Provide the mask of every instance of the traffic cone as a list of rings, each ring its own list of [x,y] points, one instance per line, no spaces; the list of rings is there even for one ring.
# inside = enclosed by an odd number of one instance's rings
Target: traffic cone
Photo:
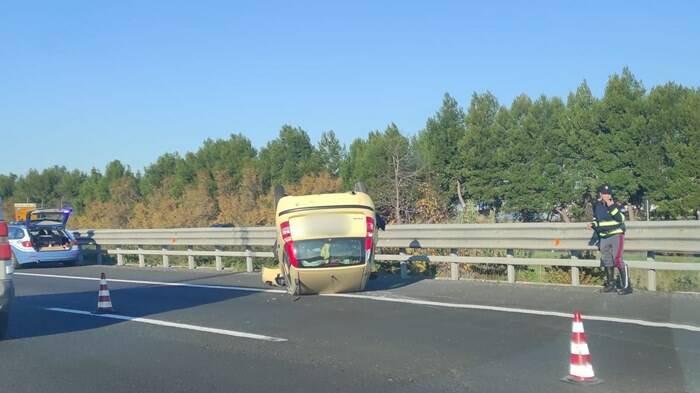
[[[111,301],[110,295],[107,284],[106,276],[103,271],[100,278],[100,284],[98,296],[97,310],[95,312],[96,314],[107,313],[112,313],[114,312]]]
[[[577,384],[591,385],[600,383],[603,381],[595,377],[594,371],[591,362],[591,356],[588,348],[587,341],[580,312],[575,311],[572,326],[572,335],[570,347],[570,368],[569,375],[563,378],[562,381]]]

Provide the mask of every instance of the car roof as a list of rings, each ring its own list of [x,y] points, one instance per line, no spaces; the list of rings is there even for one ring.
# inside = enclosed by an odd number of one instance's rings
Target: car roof
[[[339,208],[359,208],[357,207],[368,208],[374,212],[374,204],[371,198],[366,193],[358,192],[349,192],[345,193],[316,194],[297,196],[286,196],[280,199],[277,208],[276,215],[284,214],[285,212],[302,208],[332,206],[336,206]]]

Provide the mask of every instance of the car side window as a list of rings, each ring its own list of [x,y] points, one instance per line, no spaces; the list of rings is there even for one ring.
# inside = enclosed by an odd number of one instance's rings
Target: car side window
[[[18,228],[10,228],[10,230],[8,234],[8,239],[13,240],[22,239],[24,236],[24,232],[22,229]]]

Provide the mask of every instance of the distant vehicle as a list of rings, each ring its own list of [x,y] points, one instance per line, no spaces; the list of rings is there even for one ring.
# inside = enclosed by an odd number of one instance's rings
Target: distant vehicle
[[[362,291],[372,271],[377,237],[377,227],[383,228],[383,222],[375,212],[375,208],[372,200],[362,185],[357,185],[354,192],[297,196],[282,196],[284,192],[280,189],[276,190],[276,219],[277,237],[274,251],[278,264],[277,268],[264,268],[262,274],[263,283],[276,286],[286,286],[289,293],[294,295]]]
[[[73,264],[77,261],[79,254],[79,247],[72,234],[65,228],[71,212],[69,209],[38,209],[28,213],[23,223],[14,222],[9,225],[9,240],[12,250],[12,261],[15,268],[34,264],[54,262],[60,262],[66,264]]]
[[[18,222],[24,222],[26,219],[26,215],[33,210],[35,210],[37,207],[36,203],[15,203],[14,206],[15,217],[14,220]]]
[[[0,340],[4,337],[7,330],[9,315],[9,310],[14,297],[14,288],[12,279],[13,275],[13,267],[11,263],[11,256],[12,254],[10,245],[8,241],[8,236],[9,228],[7,223],[4,219],[3,209],[0,208]],[[2,206],[2,198],[0,198],[0,207]]]

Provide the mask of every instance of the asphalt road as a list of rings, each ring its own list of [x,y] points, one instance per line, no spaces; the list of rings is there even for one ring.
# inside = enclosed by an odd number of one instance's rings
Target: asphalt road
[[[17,296],[11,315],[9,337],[0,343],[0,391],[8,393],[39,392],[323,392],[658,392],[700,392],[700,295],[638,293],[625,297],[596,293],[595,289],[425,280],[401,282],[390,278],[377,279],[361,297],[308,296],[297,299],[281,293],[249,290],[261,287],[255,274],[151,270],[131,268],[90,266],[70,268],[23,269],[15,277]],[[568,372],[571,319],[557,313],[567,313],[581,309],[596,375],[605,381],[597,386],[580,387],[559,382]],[[92,312],[96,308],[99,271],[105,271],[110,279],[147,281],[151,283],[110,281],[109,288],[118,315],[143,318],[147,321],[128,321],[49,310],[55,308]],[[225,332],[248,333],[287,341],[279,341],[233,336]],[[548,311],[543,316],[524,313],[519,309]],[[668,323],[669,327],[644,327],[645,322]],[[620,318],[613,322],[585,318],[589,316]],[[60,275],[92,278],[88,280],[37,275]],[[158,283],[196,284],[201,286],[167,286]],[[509,307],[481,310],[477,306]],[[148,323],[178,323],[175,327]],[[459,309],[449,305],[468,305]]]

